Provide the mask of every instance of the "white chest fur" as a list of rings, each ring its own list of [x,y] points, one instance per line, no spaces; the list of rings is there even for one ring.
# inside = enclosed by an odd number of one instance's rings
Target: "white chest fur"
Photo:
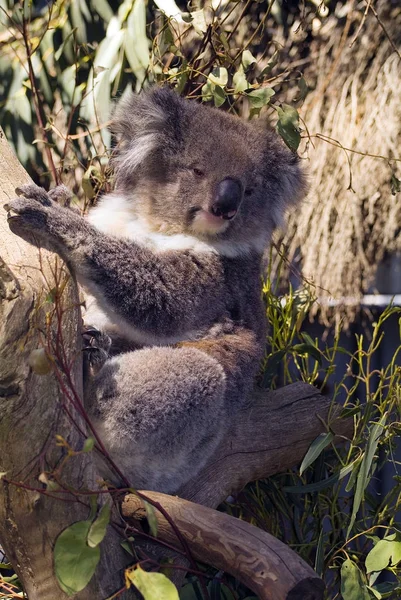
[[[88,216],[89,222],[99,230],[110,235],[131,240],[142,246],[146,247],[155,252],[161,252],[171,250],[193,250],[197,252],[206,252],[219,253],[213,244],[202,241],[194,236],[183,234],[177,234],[169,235],[152,230],[146,220],[137,216],[125,198],[114,194],[111,194],[104,197],[96,207],[91,210]]]

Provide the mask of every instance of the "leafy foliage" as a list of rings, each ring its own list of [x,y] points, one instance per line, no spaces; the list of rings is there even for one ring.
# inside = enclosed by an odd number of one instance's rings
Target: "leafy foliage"
[[[54,550],[54,557],[55,571],[60,587],[69,597],[84,589],[92,577],[95,570],[100,559],[100,550],[98,546],[91,547],[88,542],[88,536],[91,526],[91,521],[79,521],[66,528],[57,538]]]

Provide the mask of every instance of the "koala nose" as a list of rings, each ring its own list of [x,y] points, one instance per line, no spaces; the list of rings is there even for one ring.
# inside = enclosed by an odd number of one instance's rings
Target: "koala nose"
[[[243,197],[243,191],[242,184],[240,180],[228,177],[219,182],[216,188],[213,202],[210,209],[213,215],[220,217],[225,220],[229,220],[235,217]]]

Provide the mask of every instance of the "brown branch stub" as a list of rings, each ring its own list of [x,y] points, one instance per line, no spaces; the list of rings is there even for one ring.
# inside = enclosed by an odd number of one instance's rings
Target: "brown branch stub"
[[[262,600],[322,600],[325,587],[323,582],[309,566],[294,552],[286,545],[267,533],[248,523],[212,509],[178,498],[155,492],[143,492],[151,499],[161,504],[179,528],[195,558],[231,574],[236,577],[248,587]],[[124,517],[138,519],[145,518],[146,513],[142,501],[133,494],[125,496],[122,507]],[[176,544],[177,540],[174,532],[164,517],[156,510],[159,538],[169,543]]]
[[[180,490],[179,496],[206,506],[217,507],[227,496],[240,490],[251,481],[282,472],[300,463],[313,440],[321,433],[325,431],[324,422],[328,421],[331,414],[331,399],[320,394],[316,388],[305,383],[298,382],[274,391],[260,390],[254,393],[250,404],[236,416],[228,433],[216,451],[214,456],[196,479],[192,480]],[[329,426],[338,434],[346,436],[352,432],[352,420],[332,419]]]

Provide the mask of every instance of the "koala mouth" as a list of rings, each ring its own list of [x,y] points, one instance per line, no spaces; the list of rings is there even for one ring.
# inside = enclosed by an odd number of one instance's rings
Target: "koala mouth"
[[[235,217],[237,213],[237,209],[229,210],[225,212],[218,208],[214,207],[211,208],[211,213],[216,217],[220,218],[224,220],[231,220]]]
[[[200,208],[193,211],[193,216],[190,228],[195,232],[202,234],[210,234],[215,235],[221,233],[226,230],[229,225],[229,223],[236,215],[238,211],[234,210],[223,214],[216,214],[216,212]]]

